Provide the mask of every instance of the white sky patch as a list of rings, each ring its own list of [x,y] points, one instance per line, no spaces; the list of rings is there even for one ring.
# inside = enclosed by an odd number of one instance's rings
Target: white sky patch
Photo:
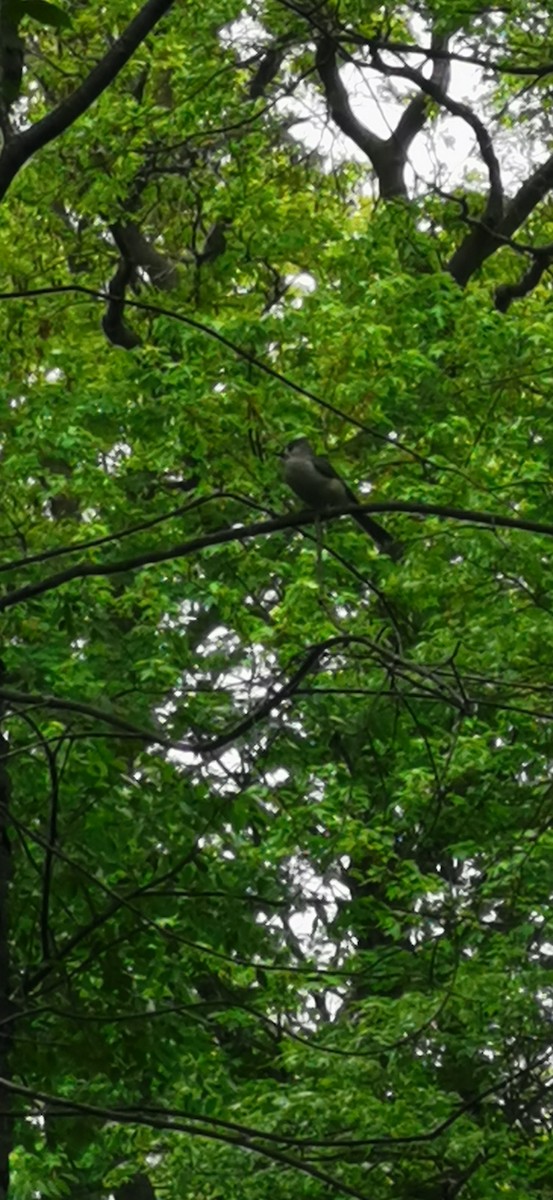
[[[451,191],[464,182],[484,188],[487,184],[487,173],[472,129],[465,120],[441,108],[438,117],[428,121],[409,149],[406,182],[411,193],[418,194],[434,184]],[[490,130],[506,182],[516,188],[527,175],[531,156],[535,159],[536,147],[547,150],[537,124],[529,138],[527,125],[517,143],[512,125],[501,125],[491,103],[495,82],[479,65],[453,59],[450,63],[450,79],[446,90],[451,99],[467,104]],[[376,190],[376,180],[365,153],[328,118],[326,103],[321,91],[307,81],[299,84],[292,96],[281,96],[276,101],[275,109],[285,120],[289,136],[320,157],[322,167],[331,171],[348,160],[366,164],[371,173],[365,189],[370,194]],[[417,92],[416,85],[400,77],[386,77],[364,62],[361,51],[339,69],[353,113],[364,126],[385,140],[396,127],[406,104]],[[239,18],[220,32],[221,44],[233,49],[239,62],[244,64],[272,41],[261,23],[248,15]],[[383,61],[389,66],[400,69],[406,65],[422,72],[427,79],[432,73],[433,62],[415,53],[395,55],[389,51],[381,51]],[[430,45],[430,32],[419,17],[410,18],[410,31],[416,45]],[[468,55],[465,39],[453,38],[449,47],[453,53]],[[525,103],[524,97],[509,104],[509,115],[515,122]],[[286,83],[291,83],[296,73],[288,70],[285,61],[281,70]],[[499,27],[499,23],[491,13],[486,20]],[[543,120],[542,107],[536,104],[537,116]]]
[[[442,111],[438,120],[432,122],[410,147],[407,185],[413,191],[418,179],[437,181],[442,187],[451,188],[463,181],[467,169],[485,174],[472,129],[466,122]],[[341,67],[340,74],[347,91],[352,112],[370,131],[382,138],[388,138],[397,124],[407,102],[416,92],[413,84],[400,78],[387,79],[369,68],[350,63]],[[322,95],[306,84],[301,86],[292,98],[286,97],[276,103],[285,116],[298,115],[298,124],[290,127],[290,134],[309,149],[318,152],[331,170],[347,161],[368,162],[366,154],[328,120],[325,101]],[[452,62],[448,94],[454,99],[474,105],[477,100],[481,109],[491,94],[491,85],[485,85],[481,68],[468,64]],[[406,57],[409,66],[420,69],[424,60],[412,54]],[[384,58],[391,66],[402,68],[401,59],[387,53]],[[424,73],[429,76],[432,65],[427,63]]]
[[[115,474],[120,466],[132,456],[132,448],[127,442],[120,442],[114,444],[110,450],[98,456],[98,465],[109,474]]]

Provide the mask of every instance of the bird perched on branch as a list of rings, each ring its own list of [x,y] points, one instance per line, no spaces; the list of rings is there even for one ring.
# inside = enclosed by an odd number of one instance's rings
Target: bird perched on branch
[[[282,454],[284,480],[294,493],[306,504],[319,513],[348,504],[359,504],[359,499],[341,478],[326,458],[315,455],[307,439],[302,437],[289,442]],[[398,558],[401,553],[401,548],[391,535],[366,513],[360,511],[350,514],[360,527],[370,536],[380,550],[393,558]]]

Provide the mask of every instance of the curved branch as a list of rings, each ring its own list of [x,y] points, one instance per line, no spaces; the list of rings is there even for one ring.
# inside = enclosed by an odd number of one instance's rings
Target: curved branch
[[[65,1115],[84,1115],[112,1123],[180,1132],[189,1136],[219,1142],[279,1164],[282,1169],[293,1170],[317,1180],[338,1195],[347,1195],[356,1200],[368,1200],[367,1194],[330,1175],[302,1159],[276,1149],[272,1143],[289,1140],[268,1134],[261,1130],[251,1129],[235,1133],[229,1123],[217,1122],[213,1119],[184,1115],[182,1120],[171,1117],[170,1110],[152,1109],[150,1115],[146,1109],[102,1107],[49,1094],[0,1078],[0,1087],[5,1087],[8,1093],[35,1100],[40,1104],[47,1104],[50,1112],[58,1112]]]
[[[377,51],[373,49],[372,64],[379,72],[387,77],[404,78],[415,84],[423,92],[452,115],[461,119],[471,127],[478,143],[483,160],[488,170],[490,189],[484,217],[489,222],[499,222],[503,214],[503,188],[499,163],[495,154],[491,137],[485,126],[468,105],[455,100],[433,79],[426,80],[420,71],[407,66],[397,68],[385,64]]]
[[[170,560],[187,557],[201,549],[257,537],[263,537],[288,529],[297,529],[320,520],[321,512],[308,511],[297,513],[287,513],[271,520],[255,522],[249,525],[224,527],[168,548],[148,552],[129,558],[106,563],[82,563],[5,593],[0,599],[0,612],[80,578],[107,577],[136,570]],[[389,501],[358,505],[348,504],[324,513],[325,522],[346,515],[354,515],[364,512],[371,514],[397,512],[409,515],[431,516],[485,526],[494,530],[504,528],[536,533],[553,538],[553,525],[486,512],[460,509],[445,506],[396,501]]]
[[[110,225],[110,230],[123,259],[135,266],[142,267],[147,273],[153,286],[161,290],[170,291],[178,286],[179,278],[176,264],[168,257],[159,252],[145,236],[134,222],[128,220],[124,222],[118,221]]]
[[[392,136],[399,141],[406,153],[408,148],[416,135],[421,132],[428,117],[427,104],[423,94],[419,93],[408,104]],[[434,62],[430,82],[441,89],[445,93],[450,82],[451,66],[450,58],[448,54],[448,38],[441,35],[432,34],[431,47],[428,53],[430,57],[434,54]]]
[[[544,273],[551,264],[552,257],[537,256],[535,260],[521,277],[516,282],[499,285],[495,293],[495,307],[500,312],[506,312],[514,300],[526,296],[538,285]]]
[[[503,241],[516,232],[553,186],[553,154],[545,162],[538,167],[521,186],[511,201],[507,204],[502,220],[497,223],[494,228],[485,228],[481,225],[471,231],[452,256],[447,265],[447,269],[460,286],[464,287],[472,276],[495,251],[498,247],[498,242]]]
[[[423,55],[427,58],[432,59],[446,58],[450,61],[455,61],[463,64],[480,66],[483,70],[525,76],[532,76],[537,80],[553,73],[553,61],[548,61],[542,64],[517,64],[513,62],[496,60],[476,54],[465,54],[444,49],[440,46],[424,46],[414,42],[395,42],[391,40],[375,38],[368,41],[366,37],[356,35],[348,30],[348,37],[362,46],[368,45],[379,50],[384,50],[394,54],[412,54]]]
[[[172,6],[174,0],[148,0],[113,45],[80,85],[50,113],[5,145],[0,158],[0,200],[5,195],[11,183],[23,165],[32,155],[62,134],[91,106],[113,81],[140,45],[158,22]]]
[[[504,219],[501,225],[501,231],[508,236],[515,232],[552,188],[553,184],[553,154],[545,162],[538,167],[521,186],[507,207]]]
[[[80,714],[101,722],[130,735],[148,744],[161,745],[167,748],[173,748],[175,744],[174,740],[165,737],[161,733],[138,726],[126,720],[107,710],[82,702],[69,699],[59,698],[53,695],[36,693],[23,693],[4,687],[0,683],[0,700],[11,706],[42,707],[55,711],[66,711]]]
[[[131,327],[126,324],[124,320],[125,296],[126,288],[133,278],[134,270],[133,264],[121,257],[118,267],[108,285],[108,292],[110,296],[101,324],[107,339],[114,345],[127,350],[135,349],[142,344],[140,338]]]
[[[370,159],[378,176],[382,196],[407,196],[403,175],[408,147],[427,119],[425,96],[429,96],[453,115],[465,120],[473,129],[490,176],[490,192],[487,210],[487,220],[496,219],[502,215],[503,193],[499,164],[494,151],[490,135],[481,121],[468,106],[452,99],[447,93],[450,75],[450,60],[447,49],[448,41],[443,35],[432,34],[430,56],[434,57],[432,76],[427,81],[421,71],[407,66],[396,68],[383,63],[378,43],[371,43],[371,65],[383,75],[408,79],[419,89],[419,94],[410,101],[395,130],[388,139],[383,139],[372,132],[353,114],[345,87],[340,77],[337,61],[337,43],[328,35],[317,41],[316,66],[325,91],[331,115],[339,127]]]
[[[387,139],[382,138],[371,131],[355,116],[351,108],[347,92],[340,76],[337,59],[338,45],[329,35],[318,40],[316,55],[316,65],[325,93],[331,116],[340,129],[366,154],[373,166],[377,175],[382,198],[407,197],[407,190],[404,177],[408,148],[415,137],[422,129],[428,117],[428,106],[422,90],[410,100],[396,127]],[[447,52],[448,39],[442,35],[432,34],[431,46],[435,56],[430,83],[444,93],[449,83],[450,63]]]
[[[400,161],[395,172],[390,157],[388,142],[365,127],[352,111],[347,92],[339,73],[336,44],[330,37],[320,38],[317,44],[315,63],[326,97],[331,117],[342,132],[352,140],[370,160],[377,174],[383,195],[385,187],[387,196],[397,195],[406,196]]]

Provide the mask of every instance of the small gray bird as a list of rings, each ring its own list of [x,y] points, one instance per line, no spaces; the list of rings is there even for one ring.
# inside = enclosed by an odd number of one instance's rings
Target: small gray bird
[[[326,458],[315,455],[308,440],[302,437],[289,442],[282,454],[284,480],[294,493],[309,507],[320,512],[348,504],[359,504],[358,498],[340,477]],[[381,551],[396,559],[402,550],[390,534],[364,512],[351,513],[353,518],[373,540]]]

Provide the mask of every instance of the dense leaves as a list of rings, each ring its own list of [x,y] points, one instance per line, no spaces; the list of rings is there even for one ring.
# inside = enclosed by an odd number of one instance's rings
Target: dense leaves
[[[361,1200],[553,1195],[550,1145],[552,806],[551,796],[552,334],[549,293],[553,159],[548,158],[553,28],[546,10],[512,2],[496,11],[448,2],[399,8],[211,1],[203,7],[110,0],[106,7],[24,1],[7,9],[0,25],[1,76],[0,233],[2,736],[0,895],[0,1197],[159,1200],[351,1195]],[[397,562],[381,554],[346,513],[324,520],[322,554],[312,513],[301,520],[280,476],[279,451],[299,434],[327,453],[404,549]]]

